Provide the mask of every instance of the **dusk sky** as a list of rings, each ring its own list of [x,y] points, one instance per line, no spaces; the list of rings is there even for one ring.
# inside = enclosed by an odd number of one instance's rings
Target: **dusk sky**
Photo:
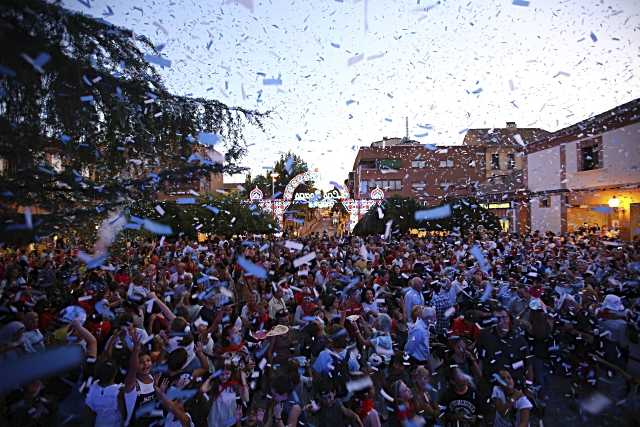
[[[506,121],[514,121],[521,127],[540,127],[553,132],[640,96],[640,2],[636,0],[530,0],[528,6],[515,4],[510,0],[441,1],[428,0],[261,1],[243,0],[120,0],[94,1],[64,0],[65,7],[98,17],[148,36],[155,45],[165,44],[162,53],[172,66],[160,71],[171,92],[218,99],[226,104],[273,111],[265,132],[249,128],[246,134],[251,147],[243,163],[259,173],[289,149],[301,155],[312,168],[319,168],[324,180],[343,182],[352,166],[358,147],[386,137],[405,136],[405,116],[409,117],[409,136],[426,144],[461,145],[465,128],[504,127]],[[264,85],[263,78],[281,79],[281,85]]]

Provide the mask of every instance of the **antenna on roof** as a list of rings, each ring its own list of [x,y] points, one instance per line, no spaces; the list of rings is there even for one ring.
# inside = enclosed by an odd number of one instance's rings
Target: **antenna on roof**
[[[405,138],[408,142],[409,138],[409,131],[408,116],[405,117],[406,131]]]

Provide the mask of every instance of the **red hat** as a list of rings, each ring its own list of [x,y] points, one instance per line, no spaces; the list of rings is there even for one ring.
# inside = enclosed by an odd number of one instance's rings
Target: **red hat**
[[[541,287],[535,286],[530,286],[528,290],[532,298],[540,298],[543,292],[543,290]]]

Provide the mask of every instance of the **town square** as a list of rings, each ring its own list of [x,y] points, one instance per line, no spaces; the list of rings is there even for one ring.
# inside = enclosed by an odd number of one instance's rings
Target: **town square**
[[[0,234],[0,427],[79,426],[456,427],[639,426],[640,418],[640,3],[633,0],[210,0],[3,0],[0,4]]]

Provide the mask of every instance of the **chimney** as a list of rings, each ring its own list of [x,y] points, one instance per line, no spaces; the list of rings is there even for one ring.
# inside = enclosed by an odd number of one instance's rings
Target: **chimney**
[[[506,128],[517,128],[516,122],[506,122]]]
[[[409,126],[408,117],[407,115],[405,119],[406,130],[405,137],[405,141],[408,141],[409,139]]]

